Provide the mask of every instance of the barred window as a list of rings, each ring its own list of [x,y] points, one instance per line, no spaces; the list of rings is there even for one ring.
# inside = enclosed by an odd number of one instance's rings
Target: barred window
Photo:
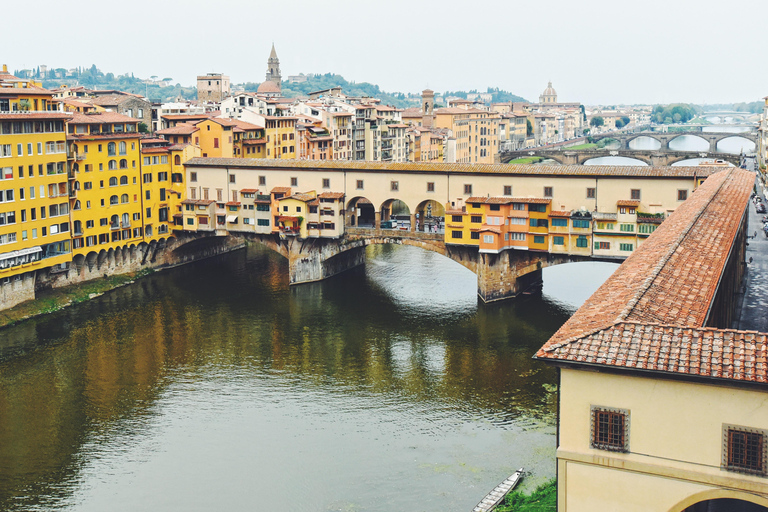
[[[766,435],[764,430],[730,425],[723,425],[723,440],[724,446],[722,463],[725,470],[764,475],[766,471]]]
[[[591,409],[591,438],[590,447],[605,450],[621,452],[629,452],[629,411],[621,409],[598,407],[593,406]]]

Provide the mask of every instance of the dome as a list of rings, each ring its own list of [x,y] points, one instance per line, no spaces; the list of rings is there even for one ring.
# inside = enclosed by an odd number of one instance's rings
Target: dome
[[[552,88],[552,83],[550,80],[547,87],[542,94],[544,96],[556,96],[557,94],[553,87]]]
[[[280,93],[281,89],[279,85],[272,81],[269,80],[262,82],[259,86],[257,90],[257,94],[265,94]]]

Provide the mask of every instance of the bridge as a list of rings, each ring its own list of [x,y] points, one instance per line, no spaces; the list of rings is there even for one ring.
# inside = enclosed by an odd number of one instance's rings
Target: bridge
[[[553,160],[563,165],[582,165],[591,160],[597,158],[613,156],[624,157],[639,160],[651,166],[668,166],[680,161],[696,158],[704,158],[725,160],[737,166],[740,165],[740,156],[726,153],[681,151],[639,150],[624,149],[616,150],[572,150],[564,149],[531,149],[502,153],[500,157],[502,163],[507,163],[517,158],[535,156]]]
[[[721,141],[730,138],[740,138],[748,140],[757,145],[757,134],[753,132],[704,132],[690,131],[688,132],[668,132],[664,133],[654,132],[646,132],[594,135],[591,140],[595,141],[610,138],[620,142],[622,150],[630,150],[629,145],[631,141],[644,137],[653,139],[659,142],[661,147],[657,151],[666,151],[670,150],[670,142],[682,136],[690,136],[697,137],[709,143],[709,153],[717,153],[717,144]]]
[[[675,209],[703,180],[718,169],[698,167],[560,166],[439,164],[195,158],[185,164],[190,197],[203,197],[211,191],[221,190],[222,199],[257,191],[257,198],[273,196],[271,209],[250,208],[243,195],[238,202],[203,201],[180,213],[174,234],[209,240],[233,238],[263,244],[287,258],[291,285],[325,279],[364,262],[366,245],[379,244],[411,245],[444,255],[477,274],[477,293],[484,302],[513,297],[541,278],[541,269],[551,265],[584,260],[621,261],[649,235],[638,226],[638,215],[663,216]],[[335,203],[321,203],[320,212],[313,213],[308,203],[286,205],[324,189],[337,198]],[[499,201],[483,202],[488,197],[505,202],[500,213],[521,222],[485,222],[485,207],[491,216],[499,215]],[[305,235],[279,226],[282,217],[312,226]],[[424,218],[442,218],[446,233],[424,232]],[[609,232],[592,232],[592,219],[611,218]],[[485,246],[485,235],[510,231],[509,238],[497,234],[498,247]],[[388,229],[392,215],[404,220],[402,229]],[[317,222],[326,225],[325,219],[334,227],[317,229]],[[281,204],[275,193],[287,194]],[[561,221],[548,221],[556,215]]]
[[[748,112],[724,111],[714,111],[710,112],[707,112],[700,114],[700,117],[706,118],[709,117],[713,117],[728,118],[745,120],[752,117],[758,116],[759,114]]]

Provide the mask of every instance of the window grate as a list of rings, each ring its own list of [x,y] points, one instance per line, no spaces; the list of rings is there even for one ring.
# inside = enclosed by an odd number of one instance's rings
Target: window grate
[[[629,413],[625,410],[600,407],[592,407],[591,447],[610,451],[625,452],[629,452]]]
[[[723,430],[724,435],[723,467],[728,470],[761,475],[766,474],[766,438],[765,431],[757,429],[725,425]]]

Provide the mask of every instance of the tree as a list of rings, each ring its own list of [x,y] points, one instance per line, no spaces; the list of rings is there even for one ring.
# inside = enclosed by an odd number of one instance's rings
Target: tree
[[[615,126],[617,129],[625,126],[625,124],[621,118],[615,120]]]
[[[594,116],[590,121],[590,126],[595,127],[603,126],[604,124],[604,118],[600,116]]]
[[[139,133],[149,133],[148,127],[145,122],[140,122],[138,125],[138,129]]]
[[[626,116],[622,116],[621,119],[624,124],[624,125],[628,125],[631,121],[631,119],[630,118]]]
[[[527,136],[529,137],[533,135],[533,127],[531,123],[530,119],[526,119],[527,131]]]

